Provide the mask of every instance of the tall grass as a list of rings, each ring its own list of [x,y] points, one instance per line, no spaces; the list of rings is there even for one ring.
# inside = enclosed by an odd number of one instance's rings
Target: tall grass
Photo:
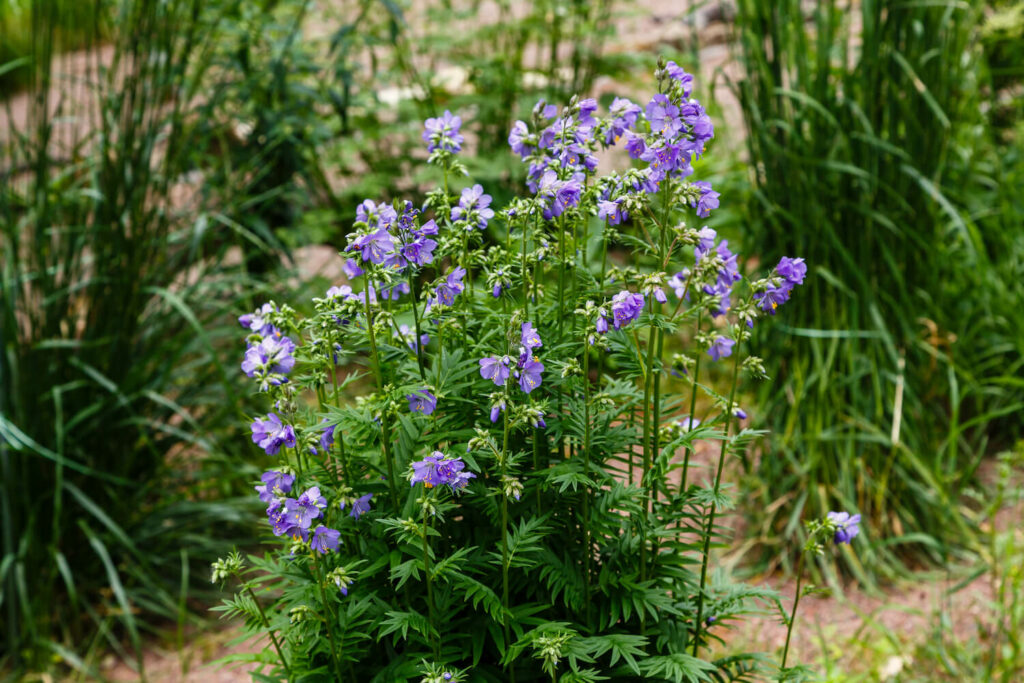
[[[254,236],[214,211],[198,213],[201,194],[185,172],[202,166],[202,149],[189,108],[198,95],[219,15],[197,0],[169,0],[165,2],[119,2],[97,7],[88,24],[93,48],[110,19],[118,28],[109,65],[94,51],[86,79],[71,86],[59,78],[59,7],[42,2],[32,4],[33,61],[27,124],[4,131],[0,186],[0,505],[2,515],[0,669],[37,670],[55,658],[90,678],[98,655],[110,647],[142,666],[141,643],[154,618],[185,620],[190,581],[206,573],[198,568],[225,549],[225,537],[238,533],[241,511],[221,501],[238,481],[238,463],[203,455],[222,452],[224,426],[242,414],[233,378],[236,373],[223,363],[236,354],[226,338],[251,283],[224,264],[229,245]]]
[[[836,508],[861,510],[873,530],[871,553],[847,557],[849,569],[868,579],[861,564],[893,569],[913,557],[940,561],[975,538],[959,507],[959,494],[971,479],[991,440],[1005,440],[1020,427],[1022,346],[1013,335],[1021,329],[1022,306],[1006,296],[1006,249],[1020,249],[1020,241],[1004,238],[997,223],[1020,217],[975,214],[965,208],[987,189],[975,166],[985,136],[980,109],[982,88],[976,38],[983,2],[818,1],[810,10],[796,0],[737,2],[737,35],[746,78],[736,84],[746,123],[748,151],[756,169],[749,221],[754,253],[803,255],[811,267],[809,301],[787,327],[786,356],[763,350],[778,381],[763,397],[769,402],[763,412],[777,438],[758,463],[755,481],[765,511],[760,524],[785,531],[777,541],[800,531],[799,519]]]

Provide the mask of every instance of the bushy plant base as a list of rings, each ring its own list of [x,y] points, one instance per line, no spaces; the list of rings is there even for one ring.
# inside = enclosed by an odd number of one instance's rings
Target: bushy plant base
[[[449,113],[427,121],[423,136],[441,184],[421,209],[363,202],[346,253],[349,285],[332,287],[304,320],[289,306],[269,303],[239,320],[249,333],[242,368],[266,397],[268,412],[252,421],[252,439],[269,465],[256,492],[266,505],[273,550],[258,558],[233,555],[214,565],[214,581],[239,580],[241,589],[219,609],[270,637],[260,680],[669,680],[738,680],[764,670],[798,678],[801,668],[780,671],[757,653],[711,660],[708,648],[729,623],[762,603],[780,605],[773,592],[718,578],[709,556],[723,540],[718,523],[731,504],[721,479],[724,460],[757,435],[739,426],[746,413],[734,402],[740,375],[763,377],[762,363],[745,348],[751,328],[786,302],[807,271],[801,259],[784,258],[765,280],[744,281],[735,256],[710,228],[688,228],[687,216],[707,217],[719,202],[709,183],[687,180],[713,134],[711,122],[691,93],[692,77],[670,62],[657,71],[661,90],[644,109],[618,98],[606,118],[597,118],[594,100],[573,100],[563,111],[540,102],[531,123],[516,122],[509,144],[529,165],[529,193],[496,214],[480,184],[453,191],[462,178],[460,119]],[[597,175],[596,150],[622,142],[638,166],[625,172]],[[825,535],[847,543],[857,532],[857,517],[839,514],[812,527],[812,550]],[[710,479],[699,483],[689,461],[697,441],[711,442],[718,456]],[[608,267],[608,246],[626,246],[634,256],[629,266]],[[678,334],[693,354],[663,358],[667,337]],[[372,379],[373,392],[350,399],[346,387]],[[685,381],[682,395],[670,392],[664,379],[670,373]],[[695,416],[698,401],[714,409]]]

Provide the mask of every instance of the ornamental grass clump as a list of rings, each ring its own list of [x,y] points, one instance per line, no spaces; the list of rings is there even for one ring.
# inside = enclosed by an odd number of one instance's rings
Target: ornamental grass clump
[[[773,592],[732,582],[714,570],[710,550],[723,540],[719,514],[731,506],[722,477],[724,462],[756,435],[739,423],[746,415],[736,401],[740,377],[765,378],[761,361],[747,347],[751,329],[779,311],[806,275],[802,259],[787,258],[760,280],[744,276],[734,251],[710,228],[689,223],[713,211],[720,199],[709,183],[690,179],[715,130],[703,107],[691,97],[692,77],[671,62],[658,68],[659,93],[644,107],[617,98],[603,119],[593,99],[575,99],[563,109],[541,102],[529,122],[515,122],[508,143],[527,165],[527,192],[502,209],[493,208],[485,188],[463,178],[461,119],[449,112],[427,122],[423,135],[441,187],[428,193],[424,205],[362,203],[344,255],[349,279],[313,301],[314,314],[301,319],[289,305],[270,303],[240,320],[248,335],[242,368],[265,397],[266,411],[252,420],[253,457],[267,463],[257,494],[266,506],[269,551],[261,557],[223,560],[214,578],[240,580],[240,592],[220,609],[268,636],[274,650],[257,656],[267,681],[317,674],[336,680],[733,680],[769,666],[763,655],[710,656],[722,630],[761,601],[778,602]],[[635,163],[627,171],[600,173],[596,152],[620,144]],[[692,458],[698,448],[711,454],[707,471]],[[615,264],[624,248],[631,256],[627,264]]]

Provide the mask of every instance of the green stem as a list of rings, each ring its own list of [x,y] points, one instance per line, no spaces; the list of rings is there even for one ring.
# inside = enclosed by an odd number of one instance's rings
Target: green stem
[[[641,472],[641,483],[644,489],[644,518],[641,530],[641,581],[646,581],[646,536],[652,500],[651,491],[650,470],[652,465],[651,440],[650,436],[651,426],[651,399],[653,364],[653,356],[655,349],[655,328],[652,324],[649,330],[648,346],[644,377],[644,395],[642,431],[643,435],[643,460]]]
[[[591,600],[591,566],[592,544],[589,511],[589,501],[592,493],[589,486],[584,489],[583,504],[584,552],[584,559],[586,622],[590,626]],[[584,475],[589,478],[590,474],[591,436],[590,412],[589,351],[587,347],[587,335],[584,333],[583,350],[584,415]]]
[[[503,630],[506,647],[510,646],[509,607],[509,553],[507,528],[508,530],[508,497],[505,493],[503,481],[502,486],[502,519],[501,528],[502,550],[502,597],[503,611]],[[503,413],[503,440],[500,466],[503,479],[507,474],[507,453],[509,436],[508,407]],[[514,668],[509,668],[510,682],[515,680]],[[507,382],[506,384],[506,402],[508,393]]]
[[[428,604],[428,614],[430,629],[430,638],[435,661],[439,660],[440,657],[435,614],[435,608],[432,590],[432,580],[430,570],[430,561],[427,505],[423,506],[423,521],[422,544],[426,591],[426,600]]]
[[[382,410],[381,417],[382,443],[386,461],[389,491],[393,506],[397,514],[399,510],[398,494],[395,486],[394,461],[390,446],[390,427],[388,413],[386,407]],[[383,375],[375,339],[374,322],[370,305],[369,286],[369,279],[367,279],[367,288],[364,294],[364,298],[366,319],[373,364],[379,391],[383,391],[384,386]]]
[[[721,475],[728,446],[728,438],[734,412],[733,408],[738,380],[739,362],[738,349],[734,348],[734,369],[729,399],[726,409],[726,420],[718,464],[714,482],[714,497],[711,504],[707,525],[704,531],[704,543],[702,553],[702,562],[697,609],[697,619],[694,625],[694,642],[693,651],[695,657],[699,647],[699,635],[702,625],[704,597],[709,561],[711,539],[714,528],[714,524],[717,508],[717,499],[720,489]]]
[[[289,665],[284,655],[274,630],[270,628],[269,621],[261,604],[251,587],[248,583],[243,582],[244,585],[259,612],[263,626],[267,631],[272,643],[285,670],[288,680],[292,678]]]
[[[417,362],[420,376],[423,381],[426,382],[423,353],[421,341],[421,329],[418,308],[418,297],[417,284],[411,269],[408,278],[412,300],[412,308],[414,317],[415,335],[414,345],[416,352]]]
[[[785,643],[781,661],[780,669],[785,669],[789,650],[792,631],[798,606],[801,596],[801,588],[803,573],[804,562],[806,555],[806,551],[800,554],[796,571],[797,573],[797,582],[794,597],[794,602],[787,624],[787,630]]]
[[[698,391],[698,379],[702,354],[698,353],[695,363],[694,372],[692,378],[693,385],[691,395],[689,415],[689,429],[693,428],[694,416]],[[685,494],[687,488],[688,476],[688,469],[691,455],[693,451],[692,442],[689,442],[684,452],[684,459],[680,487],[680,493]],[[698,311],[697,330],[700,330],[702,319],[702,311]]]
[[[336,617],[333,608],[329,605],[324,587],[324,583],[326,576],[319,563],[314,552],[313,558],[315,575],[316,574],[322,601],[328,613],[327,617],[325,621],[331,653],[331,658],[334,669],[336,680],[341,680],[341,670],[339,661],[337,657],[337,651],[333,632],[332,623]]]

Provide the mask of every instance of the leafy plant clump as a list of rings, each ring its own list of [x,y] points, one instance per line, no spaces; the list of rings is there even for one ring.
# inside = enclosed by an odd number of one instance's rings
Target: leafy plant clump
[[[780,604],[772,591],[741,585],[712,572],[711,549],[724,538],[718,522],[731,503],[722,479],[724,461],[755,438],[736,399],[740,375],[764,378],[761,361],[747,349],[752,328],[786,302],[807,271],[802,259],[783,258],[767,277],[751,281],[742,277],[736,256],[711,228],[690,228],[683,219],[707,217],[719,202],[709,183],[688,179],[714,133],[710,119],[691,94],[692,77],[670,61],[657,71],[660,92],[644,108],[619,98],[600,119],[594,99],[575,99],[564,109],[540,102],[530,124],[517,120],[509,136],[510,147],[529,165],[528,193],[496,212],[480,184],[454,189],[463,177],[461,119],[449,113],[426,122],[423,138],[441,183],[422,206],[362,203],[346,252],[349,283],[329,289],[308,318],[272,302],[239,319],[249,333],[242,368],[265,397],[267,412],[252,420],[252,438],[269,462],[256,491],[266,506],[272,549],[261,557],[233,555],[215,564],[213,580],[238,580],[239,591],[218,609],[270,638],[259,679],[408,680],[736,680],[770,667],[762,655],[709,656],[722,628],[764,602]],[[597,151],[622,143],[635,165],[623,172],[598,173]],[[632,263],[614,266],[608,252],[616,244],[632,250]],[[697,451],[710,454],[709,479],[697,483]]]

